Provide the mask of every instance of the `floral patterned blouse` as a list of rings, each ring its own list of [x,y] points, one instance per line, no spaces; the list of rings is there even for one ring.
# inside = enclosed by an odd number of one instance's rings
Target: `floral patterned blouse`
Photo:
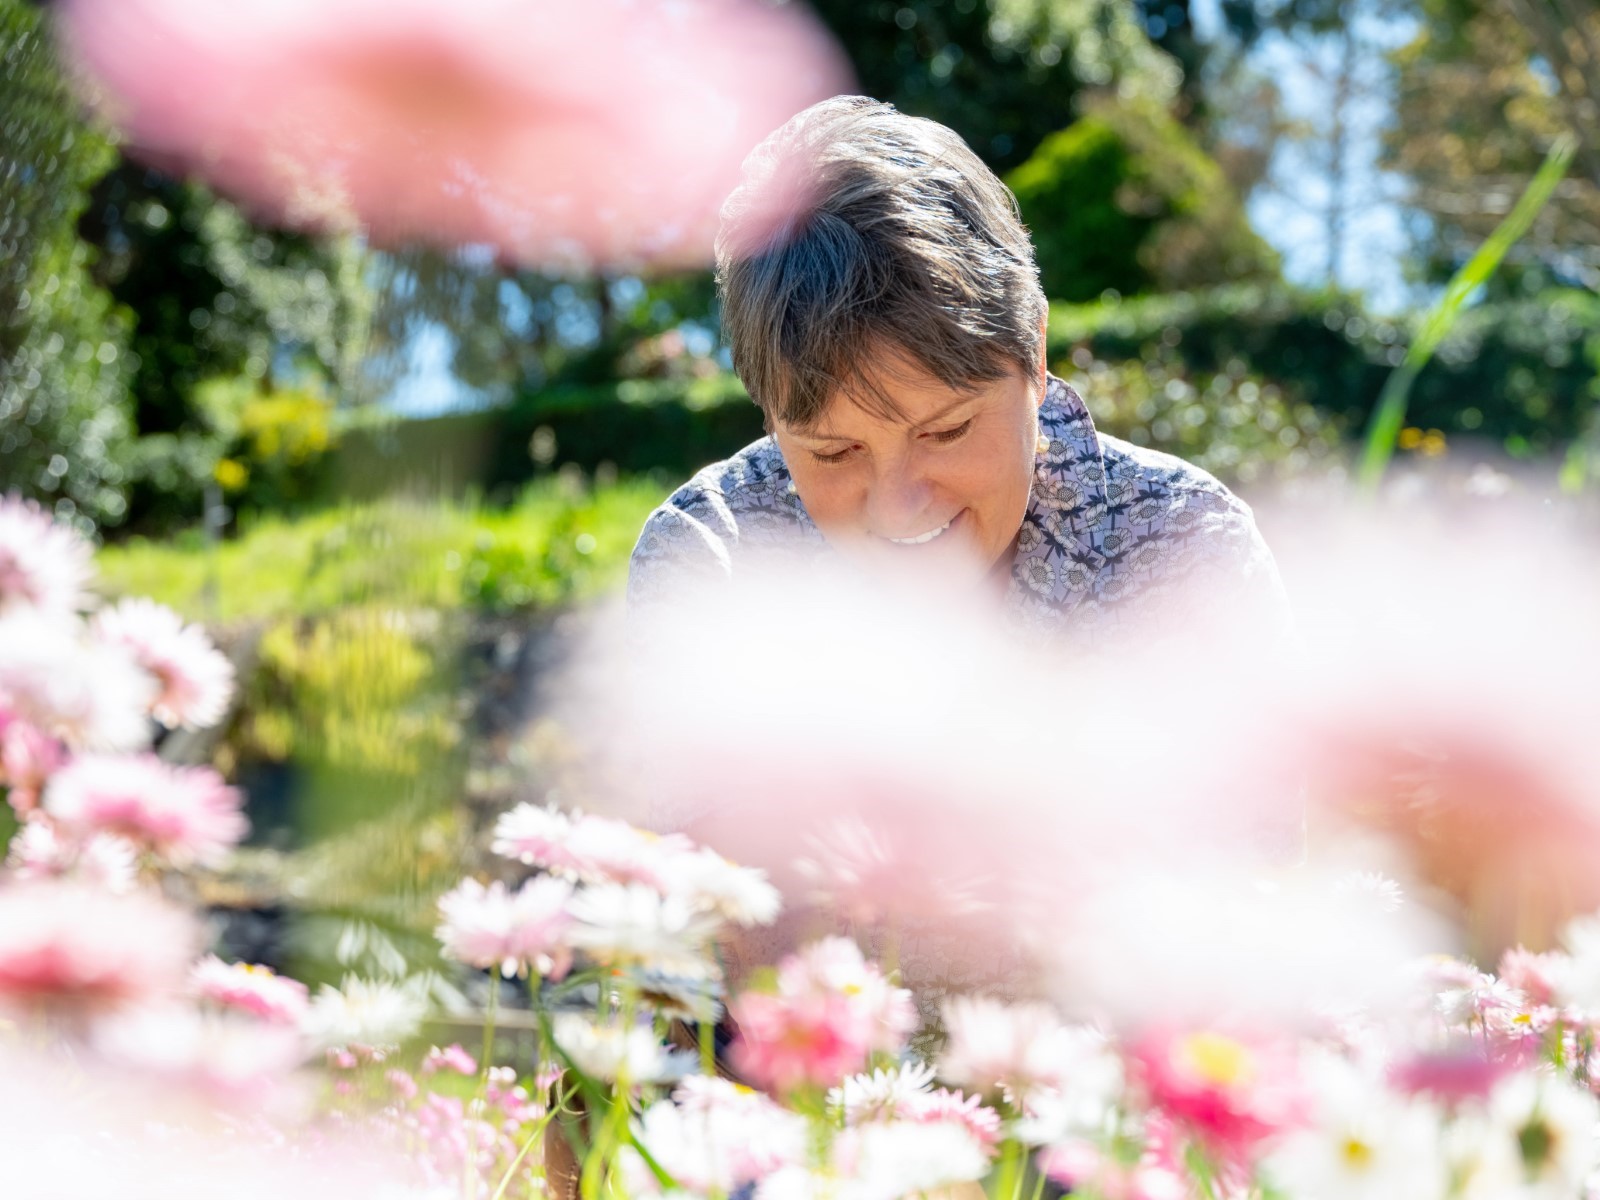
[[[1247,506],[1212,476],[1181,459],[1098,433],[1080,396],[1062,380],[1050,375],[1040,413],[1040,448],[1006,598],[1007,607],[1026,628],[1052,630],[1092,644],[1160,605],[1163,617],[1196,630],[1209,619],[1268,622],[1264,630],[1287,635],[1289,614],[1276,567]],[[768,436],[699,472],[649,516],[632,555],[628,594],[631,607],[662,597],[678,579],[732,574],[742,562],[781,550],[826,554],[826,543],[803,507],[775,441]]]

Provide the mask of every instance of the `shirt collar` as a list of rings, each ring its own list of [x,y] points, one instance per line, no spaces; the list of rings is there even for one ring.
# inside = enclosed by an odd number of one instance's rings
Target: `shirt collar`
[[[1101,443],[1085,403],[1069,385],[1053,375],[1047,377],[1046,394],[1039,413],[1040,435],[1029,502],[1020,531],[1007,598],[1022,605],[1044,605],[1055,610],[1073,606],[1076,596],[1087,593],[1104,559],[1093,546],[1092,532],[1103,519],[1107,509],[1105,468]]]

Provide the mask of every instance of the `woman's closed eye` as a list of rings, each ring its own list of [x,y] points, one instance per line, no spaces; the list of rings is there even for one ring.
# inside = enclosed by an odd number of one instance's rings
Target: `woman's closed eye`
[[[849,446],[839,451],[831,453],[824,453],[814,450],[808,451],[816,462],[827,465],[839,465],[846,461],[855,451],[855,446]]]
[[[967,434],[973,426],[974,418],[970,418],[960,424],[950,429],[929,433],[928,436],[934,441],[941,444],[945,444],[956,441]]]

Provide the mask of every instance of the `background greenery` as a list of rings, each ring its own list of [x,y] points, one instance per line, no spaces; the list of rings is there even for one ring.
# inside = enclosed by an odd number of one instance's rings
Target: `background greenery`
[[[491,804],[518,749],[519,696],[567,611],[616,590],[644,515],[692,471],[761,435],[761,418],[728,368],[710,275],[564,276],[509,267],[473,250],[371,249],[352,238],[309,238],[257,226],[224,198],[136,161],[78,114],[51,49],[48,6],[0,0],[0,489],[32,496],[100,536],[107,592],[150,594],[209,624],[240,666],[242,703],[216,742],[166,744],[168,756],[212,759],[248,783],[260,846],[315,844],[298,868],[327,897],[395,895],[365,877],[381,859],[412,888],[456,854],[461,829],[444,816],[458,800]],[[1082,391],[1103,431],[1188,457],[1253,497],[1347,470],[1385,380],[1412,344],[1431,294],[1484,243],[1561,135],[1577,138],[1569,177],[1415,382],[1400,445],[1404,461],[1519,462],[1535,481],[1590,486],[1600,349],[1600,130],[1591,118],[1600,68],[1583,50],[1600,32],[1594,0],[1550,6],[1547,0],[1223,0],[1221,27],[1199,37],[1189,0],[812,0],[869,93],[950,124],[1008,181],[1034,234],[1051,308],[1049,362]],[[1386,110],[1380,163],[1410,235],[1401,269],[1415,303],[1378,309],[1349,286],[1339,265],[1363,197],[1350,134],[1361,103]],[[1253,225],[1251,199],[1287,189],[1326,233],[1324,277],[1286,279],[1281,233]],[[423,340],[435,346],[458,403],[436,415],[405,417],[390,402]],[[1263,46],[1297,58],[1335,101],[1313,118],[1291,114],[1283,80],[1260,64]],[[1275,167],[1293,149],[1302,165],[1287,184]]]

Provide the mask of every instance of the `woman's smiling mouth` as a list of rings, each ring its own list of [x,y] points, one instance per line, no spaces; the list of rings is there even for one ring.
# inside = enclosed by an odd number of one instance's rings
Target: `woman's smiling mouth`
[[[954,522],[955,518],[953,517],[940,526],[916,536],[904,538],[897,538],[891,537],[884,539],[894,544],[906,546],[924,544],[930,542],[944,534]]]

